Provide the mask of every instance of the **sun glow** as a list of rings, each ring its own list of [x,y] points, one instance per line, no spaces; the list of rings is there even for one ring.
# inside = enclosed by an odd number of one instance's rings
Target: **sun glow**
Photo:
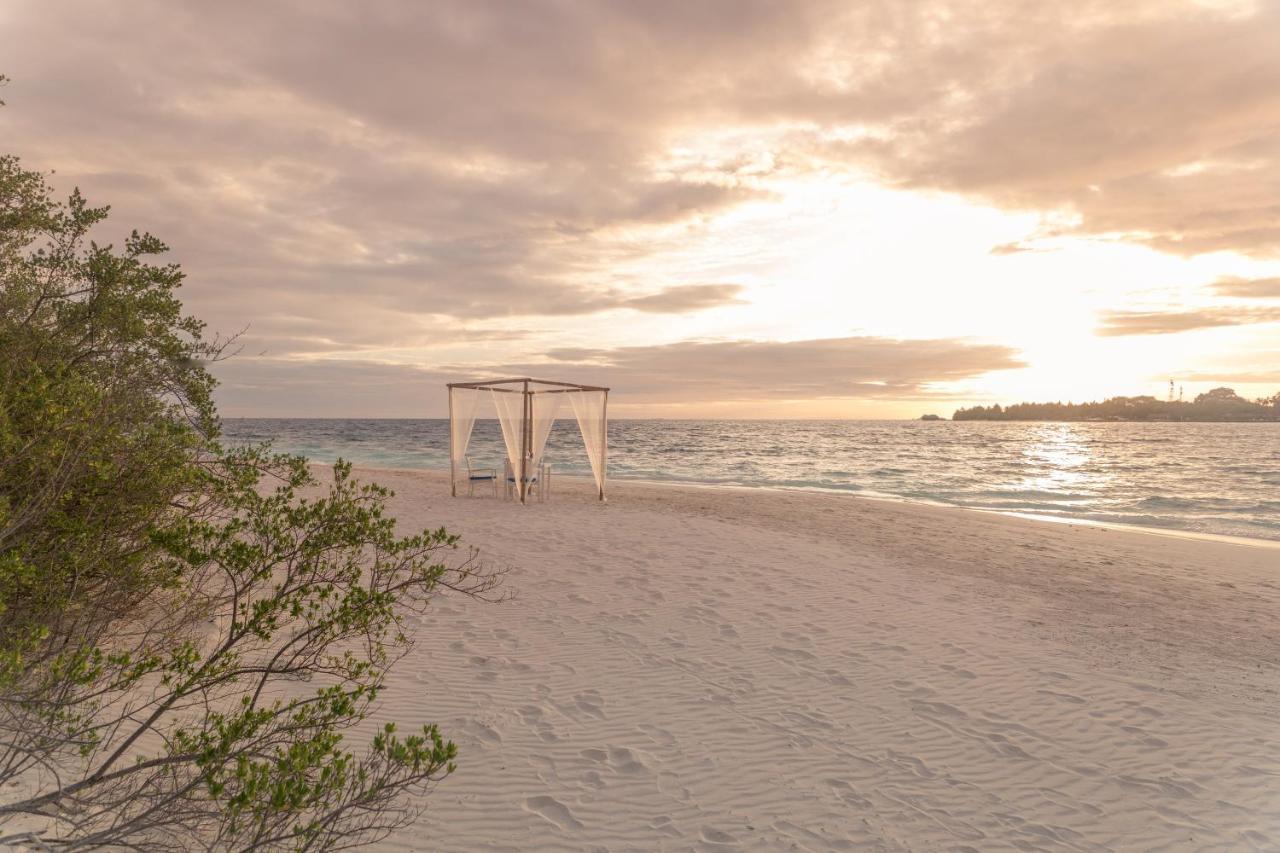
[[[1045,399],[1081,400],[1156,391],[1172,376],[1194,372],[1211,350],[1212,334],[1156,337],[1098,337],[1102,315],[1147,304],[1178,305],[1201,299],[1205,280],[1232,273],[1257,275],[1269,266],[1228,254],[1186,259],[1120,240],[1060,236],[1075,218],[1070,210],[1039,212],[1004,211],[949,194],[888,188],[866,176],[832,172],[800,176],[764,167],[772,161],[768,139],[725,132],[701,155],[692,145],[674,149],[664,174],[727,179],[725,163],[733,163],[733,180],[759,191],[759,197],[711,218],[611,235],[618,242],[647,245],[648,250],[613,266],[622,281],[728,281],[744,285],[743,303],[676,317],[629,317],[602,329],[594,319],[566,324],[576,345],[601,347],[689,339],[798,340],[863,335],[913,339],[957,338],[1004,343],[1018,348],[1027,367],[991,373],[960,384],[938,383],[933,390],[962,403]],[[819,409],[854,416],[916,414],[922,403],[911,399],[900,404],[827,401]]]

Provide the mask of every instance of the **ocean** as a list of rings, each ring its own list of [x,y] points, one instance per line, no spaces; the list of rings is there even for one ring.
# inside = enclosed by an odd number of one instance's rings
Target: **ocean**
[[[830,491],[1065,519],[1154,527],[1185,532],[1280,540],[1280,423],[1034,423],[883,421],[778,421],[612,420],[609,425],[609,477],[615,478]],[[226,419],[224,429],[228,442],[272,442],[274,448],[326,463],[341,457],[360,465],[412,469],[448,469],[448,420]],[[556,421],[544,456],[557,473],[590,474],[585,452],[573,419]],[[504,452],[496,420],[478,420],[469,453],[479,467],[501,466]]]

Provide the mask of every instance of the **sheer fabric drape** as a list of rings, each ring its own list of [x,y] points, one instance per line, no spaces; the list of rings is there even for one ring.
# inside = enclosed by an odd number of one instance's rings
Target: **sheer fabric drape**
[[[549,435],[565,396],[574,396],[561,393],[535,393],[532,397],[532,437],[533,443],[530,472],[538,471]]]
[[[525,484],[520,482],[521,460],[525,422],[524,394],[520,392],[505,392],[491,389],[491,393],[498,418],[512,474],[515,478],[518,496],[524,498]]]
[[[455,474],[464,467],[467,450],[472,433],[481,396],[479,390],[463,388],[451,389],[451,402],[450,447],[452,464]]]
[[[582,435],[594,477],[598,488],[602,495],[604,487],[607,441],[605,414],[606,394],[602,391],[584,391],[562,395],[569,398]]]

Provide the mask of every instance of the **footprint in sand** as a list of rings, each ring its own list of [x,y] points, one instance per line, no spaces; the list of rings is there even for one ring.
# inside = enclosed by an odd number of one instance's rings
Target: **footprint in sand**
[[[920,758],[890,749],[885,751],[890,762],[908,771],[921,778],[930,779],[935,777],[936,773]]]
[[[577,820],[567,806],[552,797],[546,796],[534,796],[526,799],[524,806],[526,810],[538,815],[563,831],[575,831],[583,828],[583,824]]]
[[[1150,779],[1128,775],[1121,775],[1116,778],[1121,784],[1131,788],[1141,789],[1183,799],[1192,797],[1201,790],[1201,786],[1191,781],[1175,782],[1166,778],[1156,779]]]
[[[873,804],[870,800],[858,794],[851,784],[844,780],[832,778],[825,780],[828,785],[832,787],[839,798],[847,804],[866,809],[871,808]]]
[[[634,750],[624,747],[609,747],[608,752],[608,763],[615,772],[627,775],[636,775],[650,772],[649,764],[645,760],[646,756],[638,750]]]
[[[675,745],[675,738],[670,731],[659,727],[648,724],[639,724],[636,727],[640,732],[651,740],[655,745],[663,747],[669,747]]]
[[[599,765],[603,765],[615,773],[626,775],[638,775],[651,773],[650,757],[642,751],[624,747],[609,746],[604,749],[596,748],[590,748],[579,751],[579,755],[588,761]]]
[[[918,713],[933,716],[942,716],[957,719],[967,719],[968,715],[958,708],[948,703],[923,701],[912,701],[912,708]]]
[[[682,802],[691,802],[692,794],[689,788],[684,786],[679,775],[674,773],[664,771],[657,774],[657,787],[661,793]]]
[[[1070,681],[1072,680],[1071,676],[1060,672],[1048,670],[1036,670],[1040,675],[1062,681]]]
[[[671,817],[667,815],[659,815],[651,820],[649,824],[652,830],[671,837],[681,837],[682,834],[677,827],[673,825]]]
[[[590,690],[583,693],[578,694],[573,698],[578,709],[587,714],[598,719],[604,719],[605,715],[603,711],[604,701],[598,692],[594,690]]]
[[[920,685],[908,680],[899,679],[890,683],[890,686],[899,691],[914,696],[929,696],[935,693],[933,689],[925,685]]]
[[[469,726],[472,731],[479,740],[491,744],[501,744],[502,740],[500,733],[493,728],[483,723],[472,721]]]
[[[1062,692],[1044,689],[1035,691],[1039,694],[1049,696],[1058,700],[1074,704],[1087,704],[1087,700],[1076,695]]]
[[[525,725],[533,730],[541,740],[548,743],[558,741],[559,737],[550,722],[544,719],[544,709],[531,705],[521,706],[518,712]]]
[[[735,837],[723,831],[708,827],[704,827],[700,833],[701,839],[704,843],[720,846],[738,846],[738,842]]]
[[[984,736],[990,743],[994,751],[1001,755],[1009,758],[1024,759],[1031,759],[1033,756],[1020,747],[1010,741],[1002,735],[994,733],[989,733]]]
[[[774,645],[768,649],[777,657],[785,659],[790,659],[794,661],[814,661],[818,658],[813,654],[805,650],[778,645]]]
[[[810,709],[810,714],[794,710],[782,711],[781,716],[790,722],[804,728],[811,729],[833,729],[834,725],[821,717],[825,716],[821,712]]]

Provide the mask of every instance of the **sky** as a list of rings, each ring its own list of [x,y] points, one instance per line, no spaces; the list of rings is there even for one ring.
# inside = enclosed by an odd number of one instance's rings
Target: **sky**
[[[444,382],[523,375],[611,386],[610,413],[622,417],[914,417],[979,404],[1167,393],[1171,379],[1189,396],[1225,384],[1252,398],[1280,391],[1280,2],[1266,2],[778,0],[239,2],[8,0],[0,5],[1,149],[113,210],[103,241],[140,229],[159,235],[188,275],[181,295],[189,311],[236,340],[237,356],[214,365],[224,416],[431,417],[445,413]]]

